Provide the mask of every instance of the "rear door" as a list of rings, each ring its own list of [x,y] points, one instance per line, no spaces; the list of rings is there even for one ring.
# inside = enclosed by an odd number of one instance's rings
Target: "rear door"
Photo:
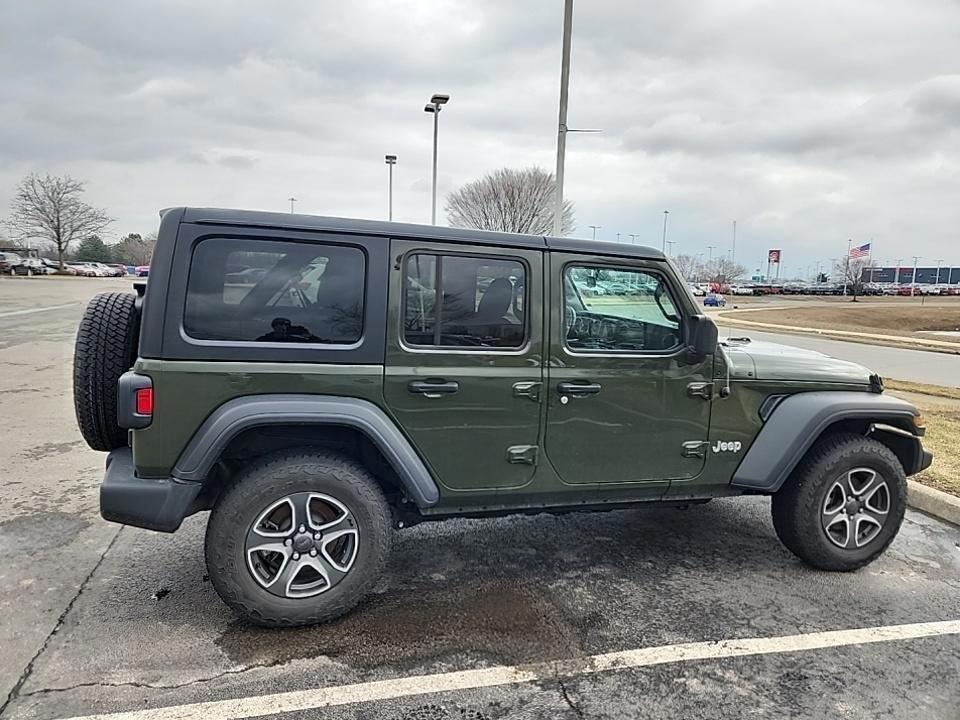
[[[565,484],[600,483],[608,487],[600,491],[606,495],[618,485],[627,496],[657,496],[666,491],[671,480],[689,479],[700,473],[704,463],[710,411],[712,357],[692,358],[684,345],[682,290],[662,264],[637,260],[551,253],[551,357],[547,398],[546,453]]]
[[[531,480],[535,467],[541,411],[542,355],[542,251],[403,240],[391,240],[390,310],[384,390],[387,407],[446,489],[485,496],[523,486]]]

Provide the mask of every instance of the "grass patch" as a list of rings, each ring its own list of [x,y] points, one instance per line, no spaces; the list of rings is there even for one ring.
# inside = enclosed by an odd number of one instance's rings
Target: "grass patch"
[[[960,389],[896,381],[886,382],[888,388],[894,390],[894,394],[903,396],[918,407],[925,417],[926,433],[923,439],[923,445],[934,453],[934,461],[930,468],[911,478],[925,485],[960,497]]]
[[[855,304],[850,302],[828,306],[806,307],[783,307],[766,310],[753,310],[740,314],[735,311],[725,312],[725,317],[732,321],[740,319],[756,322],[793,326],[806,329],[837,330],[917,337],[917,333],[936,331],[960,331],[960,302],[939,300],[921,305],[916,301],[909,303],[884,303],[861,301]],[[938,340],[951,341],[960,340],[949,336],[937,336]]]

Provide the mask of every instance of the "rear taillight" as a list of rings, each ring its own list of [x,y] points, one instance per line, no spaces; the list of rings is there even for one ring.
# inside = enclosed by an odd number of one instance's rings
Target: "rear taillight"
[[[137,415],[146,416],[152,416],[154,408],[154,391],[152,387],[140,388],[135,391],[135,411]]]

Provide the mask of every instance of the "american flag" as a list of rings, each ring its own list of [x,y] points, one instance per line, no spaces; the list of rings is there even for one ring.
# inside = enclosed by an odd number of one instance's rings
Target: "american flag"
[[[853,247],[850,251],[849,259],[858,259],[866,257],[870,254],[871,245],[872,244],[868,243],[857,247]]]

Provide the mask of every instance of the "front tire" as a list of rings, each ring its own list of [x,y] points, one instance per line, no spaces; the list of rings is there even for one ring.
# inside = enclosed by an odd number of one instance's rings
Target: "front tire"
[[[245,469],[220,496],[211,514],[205,538],[206,563],[211,582],[222,599],[236,612],[255,624],[272,627],[294,627],[325,622],[348,612],[371,590],[383,572],[389,553],[391,537],[390,510],[378,483],[362,466],[343,456],[309,449],[283,451],[260,459]]]
[[[867,565],[885,551],[896,535],[902,523],[907,502],[907,486],[905,474],[899,460],[889,448],[876,440],[850,433],[838,433],[820,440],[810,450],[781,489],[773,496],[771,507],[774,527],[781,542],[804,562],[818,569],[837,571],[852,571]]]

